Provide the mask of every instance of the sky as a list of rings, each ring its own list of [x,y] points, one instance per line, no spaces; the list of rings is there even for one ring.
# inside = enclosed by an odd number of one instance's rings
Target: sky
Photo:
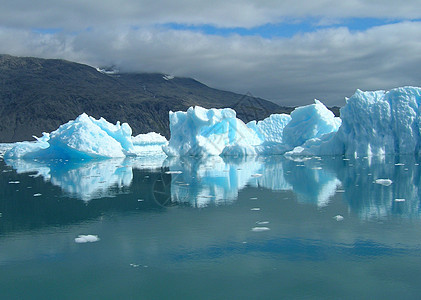
[[[277,0],[213,0],[46,0],[0,0],[0,53],[21,56],[32,56],[46,58],[60,58],[87,64],[96,67],[113,67],[123,72],[159,72],[175,76],[192,77],[212,87],[244,94],[248,93],[284,105],[303,105],[313,103],[315,98],[330,106],[345,104],[345,97],[350,97],[357,90],[387,90],[401,86],[421,86],[421,0],[392,1],[388,0],[345,0],[341,1],[323,0]]]

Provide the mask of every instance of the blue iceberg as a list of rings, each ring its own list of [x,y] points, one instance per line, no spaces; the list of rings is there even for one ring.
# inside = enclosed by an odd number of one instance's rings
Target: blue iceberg
[[[296,108],[290,115],[282,114],[274,114],[261,121],[252,121],[246,124],[236,117],[236,112],[231,108],[215,109],[206,109],[198,106],[189,108],[186,112],[181,111],[169,113],[171,137],[169,141],[157,133],[150,133],[133,137],[131,127],[126,123],[111,124],[102,118],[98,120],[85,114],[80,115],[76,120],[70,121],[51,133],[45,133],[34,142],[24,142],[18,143],[4,154],[6,159],[25,158],[69,158],[88,159],[135,156],[203,157],[212,156],[237,157],[280,154],[290,156],[326,155],[369,156],[377,155],[419,153],[421,149],[421,88],[413,87],[402,87],[387,91],[364,92],[357,90],[340,111],[341,118],[336,117],[317,99],[314,104]]]
[[[112,158],[141,155],[143,149],[148,154],[163,155],[161,148],[166,142],[165,138],[158,134],[152,135],[140,135],[132,138],[132,128],[126,123],[121,124],[118,121],[115,125],[108,122],[102,117],[98,120],[84,113],[75,119],[61,126],[56,130],[50,133],[45,133],[34,142],[19,142],[11,149],[4,154],[5,159],[32,158],[60,158],[67,159],[71,158],[84,159]]]

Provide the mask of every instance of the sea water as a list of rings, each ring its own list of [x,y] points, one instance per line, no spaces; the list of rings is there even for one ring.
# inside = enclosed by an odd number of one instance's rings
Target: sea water
[[[289,158],[274,156],[262,158],[152,159],[132,158],[100,161],[36,160],[0,161],[0,298],[5,299],[405,299],[418,299],[421,292],[421,227],[420,196],[421,172],[420,159],[414,156],[392,156],[350,159],[339,156]]]

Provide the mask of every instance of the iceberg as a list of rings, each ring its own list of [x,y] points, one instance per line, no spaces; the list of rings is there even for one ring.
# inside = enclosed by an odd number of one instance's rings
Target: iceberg
[[[161,148],[166,142],[165,138],[158,134],[149,134],[132,137],[132,128],[126,123],[121,124],[118,121],[115,125],[108,122],[103,118],[96,119],[83,113],[74,120],[62,125],[56,130],[50,133],[43,133],[43,136],[39,138],[35,137],[37,141],[33,142],[22,142],[16,143],[14,147],[5,152],[4,159],[35,158],[42,158],[46,159],[55,158],[69,159],[70,158],[83,159],[112,158],[141,155],[144,149],[147,154],[163,154]]]
[[[316,99],[314,104],[304,106],[296,108],[291,114],[288,122],[286,123],[288,119],[283,116],[284,122],[281,131],[270,131],[267,135],[278,136],[282,136],[277,140],[273,139],[266,139],[266,141],[257,147],[257,152],[262,155],[266,155],[291,153],[295,154],[296,153],[301,155],[303,150],[313,143],[319,145],[321,141],[335,134],[341,126],[341,119],[333,114],[323,103]],[[312,153],[313,155],[317,155],[318,153]]]
[[[314,104],[296,108],[290,115],[282,114],[273,114],[267,118],[258,122],[254,121],[245,124],[236,117],[236,112],[230,108],[218,109],[206,109],[198,106],[189,108],[186,112],[170,112],[170,124],[171,138],[168,145],[163,147],[164,152],[169,156],[235,156],[240,157],[247,156],[281,154],[300,146],[311,139],[319,139],[338,130],[341,124],[341,120],[333,115],[320,101],[316,100]]]
[[[348,99],[346,104],[341,110],[342,125],[337,134],[332,142],[344,150],[344,154],[356,156],[419,153],[420,149],[421,133],[421,89],[414,87],[403,87],[390,90],[387,92],[383,91],[365,92],[358,90],[352,97]]]
[[[262,141],[254,130],[250,129],[246,124],[236,117],[236,112],[232,109],[228,108],[220,109],[206,109],[199,106],[191,107],[185,112],[180,111],[174,112],[170,111],[169,114],[171,137],[168,145],[163,147],[164,152],[170,157],[185,156],[194,156],[196,157],[226,155],[236,155],[240,156],[247,155],[255,155],[254,146],[259,145]]]
[[[233,156],[265,155],[284,154],[288,156],[341,155],[359,157],[375,155],[421,153],[421,88],[415,87],[401,87],[387,91],[372,91],[364,92],[358,89],[353,96],[346,100],[346,104],[340,111],[340,118],[335,116],[322,102],[315,100],[314,104],[296,108],[290,116],[283,114],[273,115],[259,122],[253,121],[244,126],[243,122],[236,118],[235,110],[227,109],[215,109],[209,110],[199,107],[191,108],[186,112],[170,113],[171,137],[168,148],[164,151],[170,156],[206,156],[210,155]]]
[[[296,108],[290,115],[282,114],[274,114],[261,121],[252,121],[246,124],[236,117],[236,112],[231,108],[215,109],[208,109],[197,106],[191,107],[186,111],[169,112],[169,118],[171,137],[169,141],[157,133],[141,134],[133,138],[131,127],[126,123],[111,124],[102,118],[98,120],[85,114],[61,126],[51,133],[45,133],[34,142],[17,142],[12,149],[8,149],[3,156],[7,159],[24,158],[69,158],[88,159],[135,156],[203,157],[212,156],[238,157],[262,155],[310,156],[325,155],[342,155],[358,157],[381,156],[387,154],[421,153],[421,88],[413,87],[401,87],[387,91],[372,91],[364,92],[358,89],[353,96],[346,100],[346,104],[340,111],[340,118],[335,116],[323,103],[317,100],[312,104]],[[5,151],[3,146],[0,154]]]
[[[346,100],[346,104],[340,111],[342,123],[337,132],[333,134],[326,134],[317,139],[310,139],[299,148],[291,150],[288,154],[293,155],[340,155],[344,154],[348,156],[361,157],[381,156],[387,154],[401,154],[420,153],[421,131],[421,88],[415,87],[401,87],[386,91],[370,91],[364,92],[358,89],[353,96]]]

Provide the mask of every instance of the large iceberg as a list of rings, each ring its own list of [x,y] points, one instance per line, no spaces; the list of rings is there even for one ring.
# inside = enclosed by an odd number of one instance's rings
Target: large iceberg
[[[266,139],[265,142],[257,147],[257,152],[262,155],[283,154],[296,148],[301,149],[303,145],[310,141],[319,141],[337,132],[341,124],[341,119],[335,116],[322,102],[315,100],[314,104],[296,108],[290,115],[289,122],[282,126],[282,130],[271,135],[280,135],[279,140],[271,139]],[[283,117],[284,121],[287,118]]]
[[[344,149],[345,154],[358,156],[377,155],[394,153],[399,154],[417,153],[420,151],[421,131],[421,89],[414,87],[402,87],[386,91],[365,92],[358,90],[352,97],[347,100],[346,106],[341,109],[341,116],[343,124],[337,134],[334,142],[341,146],[338,150]]]
[[[163,149],[168,156],[195,156],[199,157],[204,156],[217,156],[223,154],[228,155],[234,153],[241,155],[255,155],[254,146],[259,145],[262,141],[254,130],[250,129],[247,125],[236,117],[236,112],[232,109],[228,108],[220,109],[207,109],[198,106],[191,107],[185,112],[169,112],[171,137],[168,146],[164,146]]]
[[[115,124],[107,122],[103,117],[98,120],[83,113],[74,120],[62,125],[56,130],[50,133],[45,133],[34,142],[19,142],[11,149],[4,154],[5,159],[28,158],[76,158],[81,159],[104,158],[133,156],[142,154],[142,146],[153,145],[151,146],[161,145],[153,151],[156,154],[162,153],[161,146],[166,143],[161,135],[141,135],[136,137],[132,137],[132,128],[126,123],[120,124],[120,121]],[[152,149],[148,149],[149,154]]]
[[[336,134],[327,134],[318,139],[310,139],[300,147],[293,150],[287,154],[314,155],[344,155],[359,157],[378,155],[420,153],[421,131],[421,88],[415,87],[402,87],[387,91],[371,91],[365,92],[358,90],[351,98],[347,99],[347,103],[340,111],[342,124]]]

